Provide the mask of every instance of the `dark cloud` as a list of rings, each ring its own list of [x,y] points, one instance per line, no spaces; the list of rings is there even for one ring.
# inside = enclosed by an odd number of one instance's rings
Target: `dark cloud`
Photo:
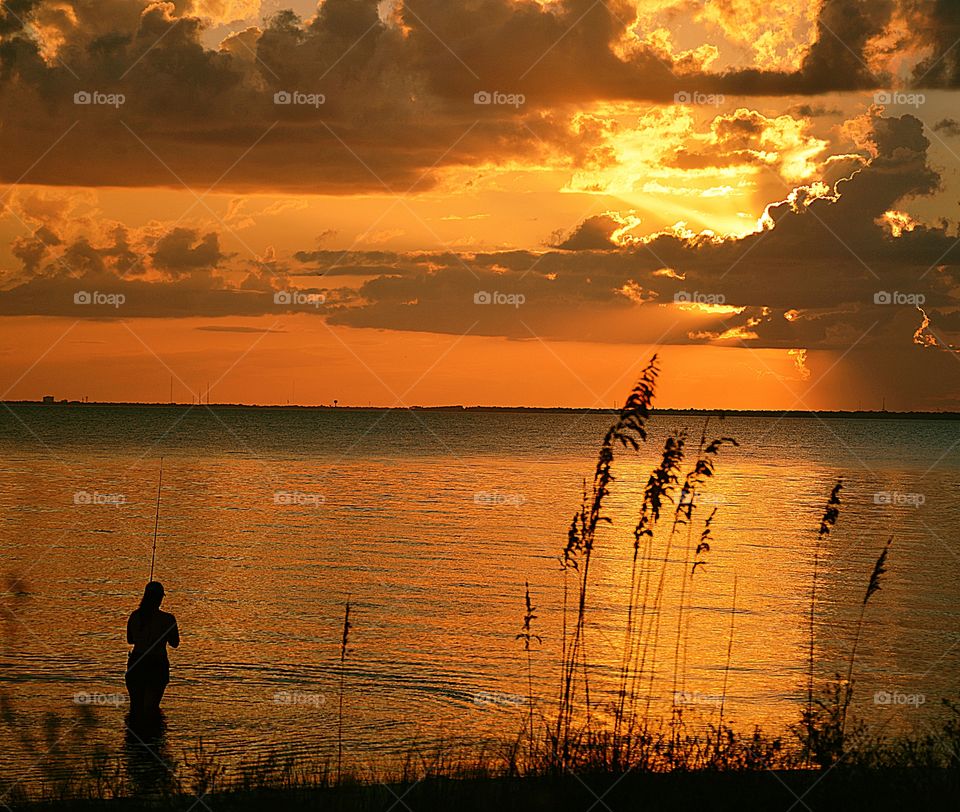
[[[162,236],[156,243],[156,248],[151,255],[154,265],[160,269],[178,275],[216,267],[225,256],[220,252],[218,233],[208,233],[200,237],[194,230],[181,227],[177,227]]]
[[[917,44],[930,48],[931,54],[916,66],[913,73],[915,83],[922,87],[942,87],[955,88],[960,86],[960,53],[956,47],[960,37],[960,5],[954,0],[901,0],[916,23],[911,29]]]
[[[25,27],[25,21],[30,18],[36,7],[40,4],[41,0],[7,0],[0,8],[0,37],[21,33]]]
[[[944,118],[933,125],[933,131],[940,132],[949,137],[956,137],[960,136],[960,122],[951,118]]]
[[[868,68],[865,55],[868,42],[883,31],[891,20],[897,4],[891,0],[872,0],[866,3],[855,0],[824,0],[817,21],[817,40],[804,60],[801,71],[804,92],[826,92],[830,90],[854,90],[875,87],[882,79]]]
[[[256,334],[283,333],[287,332],[286,330],[270,328],[260,328],[247,326],[229,325],[205,325],[194,328],[199,331],[210,332],[220,332],[246,334]]]
[[[467,4],[438,0],[404,0],[394,20],[380,19],[377,0],[327,0],[308,21],[283,11],[259,28],[232,34],[218,50],[203,45],[203,22],[187,12],[190,4],[134,0],[66,0],[57,3],[15,0],[0,10],[0,176],[3,180],[65,185],[212,185],[239,190],[289,189],[338,193],[429,188],[432,168],[525,158],[558,149],[575,162],[588,160],[600,134],[593,128],[571,126],[572,113],[585,105],[604,100],[670,101],[682,89],[741,95],[806,94],[877,87],[890,79],[864,67],[869,43],[890,25],[895,4],[891,1],[825,0],[817,25],[818,38],[795,73],[749,69],[710,72],[632,39],[630,3],[565,0],[545,7],[529,0],[475,0]],[[950,53],[929,69],[928,80],[955,87],[955,57]],[[523,104],[474,104],[479,91],[524,95]],[[955,6],[936,2],[929,23],[951,28]],[[101,93],[114,101],[101,104],[74,104],[76,92]],[[275,93],[298,93],[314,102],[275,104]],[[948,36],[938,30],[923,35],[941,45]]]
[[[844,115],[840,109],[832,108],[828,108],[823,105],[816,105],[805,103],[803,104],[795,105],[788,108],[787,113],[794,116],[807,118],[830,117],[838,117]]]
[[[158,235],[140,234],[134,244],[124,227],[108,228],[103,240],[80,237],[67,241],[45,226],[14,246],[23,268],[21,274],[7,274],[0,297],[0,315],[51,315],[84,318],[218,316],[229,315],[259,315],[282,312],[272,298],[273,286],[233,284],[224,262],[229,258],[219,250],[219,235],[178,227]]]
[[[46,226],[39,226],[29,238],[18,237],[12,242],[11,251],[16,258],[20,260],[26,272],[31,273],[36,271],[47,252],[48,248],[58,246],[61,242],[60,238]]]
[[[604,214],[589,218],[581,223],[567,236],[559,241],[556,246],[558,249],[578,251],[583,250],[612,250],[618,247],[612,238],[615,231],[623,225],[613,214]]]

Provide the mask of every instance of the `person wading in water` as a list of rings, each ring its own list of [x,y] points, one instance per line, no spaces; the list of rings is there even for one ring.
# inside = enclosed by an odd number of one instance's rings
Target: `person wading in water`
[[[160,704],[169,681],[169,664],[167,645],[177,649],[181,643],[175,615],[159,610],[165,594],[162,584],[152,580],[146,586],[138,609],[131,614],[127,623],[127,642],[134,647],[129,654],[125,681],[131,701],[131,721],[150,722],[160,719]]]

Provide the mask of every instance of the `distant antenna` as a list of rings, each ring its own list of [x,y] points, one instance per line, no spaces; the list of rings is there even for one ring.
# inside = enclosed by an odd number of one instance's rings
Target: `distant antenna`
[[[158,528],[160,507],[163,466],[163,457],[160,458],[160,467],[157,492],[155,520],[155,530],[154,534],[151,567],[149,580],[152,582],[154,573],[158,532]]]

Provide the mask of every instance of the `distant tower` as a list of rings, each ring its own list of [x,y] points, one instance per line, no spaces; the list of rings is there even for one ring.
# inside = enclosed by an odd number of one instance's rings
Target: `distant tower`
[[[338,405],[338,399],[334,399],[333,402],[335,409]]]

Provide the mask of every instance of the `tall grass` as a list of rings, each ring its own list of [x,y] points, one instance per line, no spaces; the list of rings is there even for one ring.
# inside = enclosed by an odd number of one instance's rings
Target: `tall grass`
[[[613,734],[614,759],[619,759],[629,741],[624,739],[635,713],[637,662],[639,647],[635,623],[639,616],[639,625],[643,628],[650,584],[648,562],[650,558],[655,529],[665,504],[672,501],[672,493],[677,484],[684,453],[685,434],[679,433],[667,437],[659,463],[650,474],[645,489],[638,520],[633,533],[634,539],[626,622]]]
[[[646,439],[646,422],[649,417],[658,372],[657,359],[655,355],[628,397],[615,422],[606,433],[601,445],[590,491],[585,487],[581,505],[570,524],[567,541],[561,556],[565,595],[567,588],[566,578],[571,571],[576,575],[576,613],[571,632],[567,622],[565,605],[562,678],[554,741],[557,756],[565,765],[570,757],[571,734],[579,683],[583,697],[587,731],[590,727],[589,667],[584,640],[588,607],[590,567],[598,526],[612,522],[603,512],[603,502],[614,479],[612,469],[617,445],[636,451]]]
[[[531,652],[533,643],[541,644],[543,639],[532,631],[532,622],[537,618],[530,594],[529,582],[525,582],[525,612],[521,632],[516,635],[516,639],[522,640],[526,654],[528,693],[527,701],[528,705],[528,725],[529,751],[532,756],[535,750],[534,705]]]
[[[881,577],[886,571],[886,561],[893,539],[891,535],[879,555],[869,579],[867,587],[861,605],[849,661],[846,683],[845,699],[840,727],[840,735],[842,740],[845,732],[847,713],[853,693],[853,675],[856,656],[861,636],[864,618],[868,602],[871,598],[881,587]]]
[[[680,665],[682,648],[685,656],[686,641],[684,617],[687,610],[688,590],[692,590],[692,580],[698,563],[693,560],[696,556],[709,550],[710,526],[717,511],[716,507],[705,521],[700,537],[700,541],[694,551],[692,542],[694,517],[697,498],[706,482],[714,475],[717,456],[724,445],[739,446],[738,441],[729,437],[716,438],[705,447],[707,425],[704,425],[697,461],[684,486],[686,502],[678,506],[678,524],[687,526],[686,552],[681,571],[674,656],[672,695],[675,699],[679,690],[685,690],[685,674]]]
[[[734,639],[734,634],[736,614],[737,592],[738,580],[735,574],[733,582],[733,588],[732,601],[730,615],[730,625],[728,637],[728,645],[724,673],[721,703],[719,708],[717,730],[722,732],[724,728],[724,714],[726,703]]]
[[[815,542],[809,610],[809,636],[807,690],[807,705],[801,721],[808,729],[808,736],[813,737],[812,726],[815,722],[814,711],[815,638],[815,620],[819,566],[822,544],[836,524],[839,517],[841,504],[840,493],[843,487],[843,480],[839,479],[834,486],[828,498],[820,523]]]
[[[693,463],[681,479],[687,441],[685,430],[667,436],[658,461],[647,480],[633,533],[622,648],[614,656],[618,664],[611,722],[600,724],[590,694],[591,657],[586,632],[591,614],[590,566],[599,524],[612,524],[603,507],[615,482],[616,441],[636,452],[646,437],[646,427],[655,393],[657,370],[655,357],[603,440],[592,487],[585,487],[581,506],[571,523],[561,559],[564,581],[562,662],[557,720],[551,742],[556,765],[567,769],[602,765],[614,770],[637,768],[672,769],[703,763],[698,753],[706,740],[712,740],[712,758],[718,758],[723,739],[728,757],[743,743],[727,728],[725,716],[736,613],[736,573],[720,711],[715,728],[709,729],[704,740],[686,731],[679,695],[685,697],[687,652],[691,634],[695,587],[711,560],[716,506],[700,521],[697,510],[724,447],[738,448],[737,439],[722,435],[708,441],[709,419],[703,426]],[[819,573],[824,543],[839,520],[843,479],[834,484],[821,516],[815,540],[810,592],[807,700],[797,731],[804,763],[832,764],[843,747],[847,716],[853,693],[853,671],[867,604],[879,587],[889,544],[878,560],[862,603],[845,683],[839,677],[833,697],[815,698],[815,636]],[[658,677],[663,617],[671,607],[676,619],[670,642],[673,657],[669,675],[672,700],[669,724],[651,715]],[[754,764],[773,757],[781,746],[760,747],[757,740],[745,759]],[[668,505],[672,507],[672,519],[659,541],[657,530]],[[574,605],[568,606],[568,577],[576,575]]]
[[[821,767],[830,767],[849,754],[847,721],[854,694],[854,669],[867,606],[871,598],[880,588],[882,575],[886,573],[886,561],[893,537],[891,536],[882,550],[870,574],[864,596],[860,602],[858,618],[848,661],[845,679],[837,672],[833,681],[817,695],[814,686],[815,656],[814,652],[818,565],[820,560],[822,542],[835,527],[840,514],[842,479],[834,486],[828,499],[818,530],[815,551],[809,614],[809,636],[807,690],[807,703],[798,726],[794,728],[801,742],[807,764],[815,764]]]
[[[345,603],[340,650],[339,677],[338,706],[337,766],[337,780],[340,781],[342,777],[343,745],[343,721],[345,678],[345,664],[348,651],[350,631],[352,627],[350,620],[350,611],[351,605],[349,599]]]

